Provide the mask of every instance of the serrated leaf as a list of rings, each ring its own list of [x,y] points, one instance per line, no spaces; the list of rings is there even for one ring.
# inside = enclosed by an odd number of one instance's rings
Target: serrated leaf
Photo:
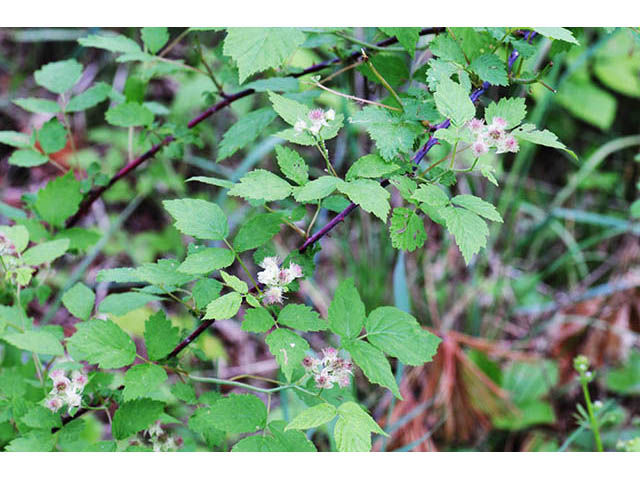
[[[429,43],[429,48],[434,56],[442,60],[454,62],[460,65],[465,65],[466,61],[462,50],[456,41],[448,34],[444,35],[438,35]]]
[[[61,94],[69,90],[75,85],[82,75],[83,67],[74,59],[59,61],[46,64],[34,73],[34,77],[37,84],[54,93]]]
[[[141,52],[139,45],[134,41],[120,34],[116,35],[91,35],[79,39],[78,43],[83,46],[88,47],[92,47],[120,53],[132,53]]]
[[[271,124],[276,117],[276,113],[270,108],[263,108],[251,112],[243,116],[226,131],[221,142],[220,141],[217,160],[218,162],[233,155],[234,153],[252,143],[260,134],[263,130]]]
[[[542,35],[546,37],[550,38],[554,40],[559,40],[574,44],[579,45],[579,43],[575,38],[570,30],[562,27],[534,27],[533,30]]]
[[[135,273],[139,280],[144,282],[163,287],[185,285],[196,278],[192,275],[179,271],[179,262],[174,259],[160,259],[154,263],[146,263],[135,269]]]
[[[358,159],[349,169],[345,178],[347,181],[355,179],[359,177],[364,178],[379,178],[394,173],[399,169],[398,165],[386,162],[383,158],[376,154],[369,154]]]
[[[141,37],[144,44],[151,53],[154,54],[160,50],[169,40],[169,33],[167,27],[145,27],[141,29]]]
[[[435,354],[440,341],[438,337],[422,328],[413,316],[395,307],[386,306],[377,308],[370,313],[365,323],[368,341],[389,355],[394,357],[406,364],[416,366],[429,362]]]
[[[61,239],[42,243],[30,248],[24,252],[22,259],[26,265],[37,266],[45,263],[49,263],[61,256],[67,251],[69,244],[69,239]]]
[[[489,231],[485,222],[476,214],[468,210],[454,207],[446,207],[439,210],[440,215],[444,218],[448,230],[454,237],[467,265],[468,265],[474,254],[478,253],[480,249],[485,247]]]
[[[124,377],[124,386],[123,397],[125,402],[142,397],[147,397],[156,389],[166,381],[168,377],[164,369],[157,365],[150,363],[141,364],[135,365],[128,370]]]
[[[390,223],[389,231],[393,247],[411,252],[418,248],[422,247],[427,237],[424,227],[423,221],[413,210],[399,207],[393,210]]]
[[[467,194],[454,196],[451,200],[452,203],[463,207],[483,217],[496,222],[502,223],[503,219],[495,207],[491,204],[475,196]]]
[[[220,271],[220,274],[224,283],[229,287],[237,292],[241,294],[248,294],[248,287],[247,283],[243,281],[235,275],[231,275],[224,271]]]
[[[354,402],[345,402],[337,409],[338,419],[334,428],[334,436],[338,451],[343,452],[367,452],[371,450],[371,432],[380,434],[387,435],[379,426],[372,417],[368,414],[358,405]]]
[[[140,292],[126,292],[124,293],[118,293],[110,294],[102,300],[98,308],[99,313],[108,313],[117,316],[122,316],[132,311],[142,307],[152,301],[162,300],[158,296]]]
[[[491,124],[495,116],[496,117],[502,117],[507,123],[506,128],[511,129],[518,126],[526,116],[526,108],[525,99],[521,97],[516,97],[508,98],[502,97],[498,103],[493,102],[486,107],[485,112],[485,117],[487,124]]]
[[[238,65],[239,79],[241,84],[254,73],[281,66],[305,40],[305,36],[299,28],[228,28],[223,49],[224,54],[232,57]]]
[[[65,108],[65,112],[73,112],[82,111],[92,107],[102,102],[108,98],[112,91],[112,87],[106,83],[98,82],[98,83],[72,98],[71,99]]]
[[[352,123],[358,123],[363,124],[369,135],[375,143],[382,157],[389,161],[401,153],[410,153],[413,147],[414,142],[418,136],[423,132],[423,128],[418,124],[414,122],[404,120],[400,117],[393,114],[386,109],[372,106],[368,106],[363,109],[352,117]]]
[[[344,346],[351,356],[354,363],[361,368],[364,374],[370,382],[378,384],[390,390],[398,399],[402,400],[402,397],[388,361],[382,351],[367,342],[360,340],[349,340]]]
[[[192,290],[192,294],[198,309],[204,308],[215,299],[218,298],[219,294],[222,289],[223,285],[215,279],[207,278],[202,278],[196,282]]]
[[[87,320],[93,311],[95,300],[95,293],[88,287],[82,283],[78,282],[65,292],[62,298],[62,303],[72,315],[83,320]]]
[[[36,405],[20,418],[21,422],[32,428],[41,429],[46,429],[50,430],[53,428],[60,428],[62,425],[60,414],[55,413],[40,405]]]
[[[307,351],[310,348],[308,343],[301,337],[295,333],[287,329],[279,328],[270,333],[265,340],[271,353],[275,358],[283,373],[287,381],[291,381],[292,375],[295,369],[300,368]]]
[[[25,110],[34,113],[50,113],[54,114],[60,112],[60,107],[58,103],[49,99],[37,98],[29,97],[31,98],[21,98],[13,100],[13,103]]]
[[[419,38],[421,27],[379,27],[379,29],[389,36],[395,36],[404,49],[413,57],[415,53],[416,44]]]
[[[43,151],[47,154],[55,153],[64,148],[67,142],[67,133],[65,127],[60,123],[56,117],[54,117],[45,123],[38,132],[38,140]]]
[[[146,107],[138,103],[132,102],[126,102],[120,104],[115,107],[111,108],[106,112],[105,117],[106,121],[111,125],[129,128],[127,127],[148,126],[153,122],[154,116],[152,112]]]
[[[288,182],[269,171],[261,169],[257,169],[250,172],[241,178],[239,183],[236,183],[229,191],[229,195],[234,196],[239,196],[246,199],[263,200],[267,202],[286,199],[292,193],[292,187]]]
[[[328,403],[321,403],[303,411],[299,414],[286,426],[285,430],[289,430],[293,429],[304,430],[317,427],[331,421],[336,416],[337,412],[336,408],[332,405]]]
[[[208,416],[208,423],[215,428],[229,433],[236,434],[259,431],[265,428],[267,416],[267,409],[263,402],[257,397],[253,395],[237,394],[230,394],[229,396],[218,400],[211,405],[210,412]]]
[[[144,398],[123,403],[116,411],[113,417],[112,432],[114,438],[118,440],[122,440],[148,427],[162,415],[164,407],[163,403],[159,401]]]
[[[319,314],[310,307],[302,304],[287,304],[280,312],[278,316],[278,323],[301,331],[319,331],[326,330],[328,326],[327,322],[320,318]]]
[[[566,150],[566,146],[558,140],[555,134],[547,130],[540,131],[536,129],[536,126],[532,124],[524,124],[511,132],[515,137],[533,143],[545,146]]]
[[[183,233],[200,239],[211,240],[222,240],[229,234],[229,229],[226,216],[220,207],[216,204],[204,200],[194,199],[179,199],[177,200],[167,200],[163,202],[164,207],[176,221],[174,226]]]
[[[295,151],[289,148],[277,145],[275,147],[278,165],[285,176],[299,185],[303,185],[308,182],[308,166],[303,158]]]
[[[508,85],[508,78],[505,64],[497,55],[488,53],[479,56],[474,59],[469,66],[473,72],[477,74],[480,79],[493,85],[504,86]]]
[[[365,307],[355,286],[353,278],[348,278],[339,284],[328,310],[328,317],[330,329],[335,333],[346,338],[356,338],[360,333],[364,325],[365,317]]]
[[[15,225],[10,227],[5,225],[0,225],[0,232],[4,234],[14,246],[15,250],[20,253],[26,248],[29,242],[29,232],[25,226],[21,225]]]
[[[294,189],[294,197],[297,202],[304,203],[310,203],[324,198],[332,194],[339,185],[344,183],[340,178],[327,175],[318,178],[309,182],[303,186]]]
[[[38,191],[35,203],[35,208],[41,218],[53,226],[58,227],[63,226],[67,218],[76,213],[82,200],[81,185],[75,178],[72,171],[51,181],[42,189]]]
[[[13,152],[9,158],[8,163],[11,165],[28,168],[46,164],[49,160],[48,156],[42,154],[34,150],[19,149]]]
[[[160,311],[146,319],[145,323],[144,338],[148,356],[151,361],[156,361],[166,357],[178,344],[180,340],[179,328],[172,326],[171,320],[167,318],[164,312]]]
[[[210,448],[221,445],[224,441],[226,436],[223,431],[214,427],[213,422],[216,417],[212,412],[211,407],[202,407],[195,410],[189,419],[188,425],[191,430],[202,435]],[[199,400],[202,401],[202,395]]]
[[[76,332],[67,342],[68,351],[76,361],[84,360],[92,364],[98,364],[100,368],[119,368],[129,365],[135,360],[136,348],[132,339],[120,327],[110,320],[95,319],[76,324]]]
[[[200,250],[195,253],[188,255],[178,268],[178,272],[190,274],[207,274],[215,270],[228,267],[233,263],[235,258],[233,252],[224,248],[211,247]]]
[[[434,97],[438,111],[445,117],[451,120],[454,125],[460,127],[473,118],[475,114],[475,107],[470,99],[466,90],[459,84],[448,79],[443,79],[438,85]]]
[[[50,332],[42,330],[26,330],[23,332],[16,332],[5,334],[2,338],[9,343],[17,348],[33,352],[37,354],[52,355],[56,356],[65,354],[58,338]]]
[[[216,299],[207,305],[206,313],[203,319],[209,319],[222,320],[232,318],[237,314],[242,302],[242,296],[236,292],[230,292]]]
[[[262,307],[258,307],[256,308],[251,308],[246,310],[245,313],[241,328],[244,331],[256,333],[261,333],[266,332],[275,326],[273,318],[267,309]]]
[[[358,205],[364,210],[375,215],[385,223],[390,209],[389,201],[390,195],[388,191],[381,186],[379,182],[368,179],[358,179],[356,180],[344,183],[338,185],[339,190],[343,193],[347,195],[352,202]]]
[[[263,245],[276,235],[280,231],[282,219],[281,215],[277,213],[262,213],[254,216],[241,226],[236,235],[233,244],[234,248],[238,253],[257,248]]]
[[[444,191],[435,185],[431,184],[422,184],[413,194],[411,198],[419,201],[433,207],[442,207],[448,205],[450,202],[449,198]]]

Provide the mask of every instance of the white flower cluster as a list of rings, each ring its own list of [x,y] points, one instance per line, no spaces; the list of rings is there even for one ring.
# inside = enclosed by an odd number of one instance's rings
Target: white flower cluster
[[[165,432],[161,425],[161,421],[157,421],[145,432],[147,433],[154,452],[161,452],[174,451],[183,445],[183,441],[181,437],[174,437]]]
[[[496,154],[511,152],[515,153],[519,151],[519,144],[515,137],[505,131],[507,123],[504,118],[495,116],[490,125],[486,125],[484,120],[474,118],[468,122],[467,127],[477,138],[471,147],[472,153],[474,157],[479,157],[488,152],[490,147],[496,147]]]
[[[14,244],[11,241],[6,235],[0,232],[0,256],[5,255],[15,255],[16,251]]]
[[[264,270],[257,274],[258,281],[268,287],[264,294],[263,301],[266,305],[277,303],[282,303],[284,298],[283,294],[289,290],[285,287],[296,279],[303,277],[302,267],[292,262],[291,262],[288,268],[280,268],[278,264],[278,257],[265,257],[260,265]]]
[[[316,383],[316,388],[327,389],[331,389],[336,382],[342,388],[349,386],[353,366],[351,362],[339,357],[336,349],[330,347],[322,350],[323,358],[318,359],[308,356],[303,359],[302,363],[307,373],[312,374]]]
[[[77,370],[72,372],[71,379],[67,377],[64,370],[52,370],[49,376],[53,382],[53,388],[45,400],[45,406],[53,412],[56,412],[66,404],[69,412],[73,408],[81,406],[82,400],[82,392],[88,380],[86,375],[82,372]]]
[[[328,121],[331,121],[335,119],[335,111],[332,109],[325,111],[321,109],[313,109],[308,114],[308,124],[306,120],[300,119],[295,123],[294,128],[295,132],[302,132],[308,129],[312,134],[317,135],[323,126],[328,126]]]

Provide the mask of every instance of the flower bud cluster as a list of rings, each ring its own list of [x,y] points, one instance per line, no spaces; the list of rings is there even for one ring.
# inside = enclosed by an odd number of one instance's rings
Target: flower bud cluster
[[[77,370],[72,372],[71,379],[67,377],[64,370],[52,370],[49,376],[53,382],[53,388],[45,400],[45,406],[53,412],[57,412],[61,408],[67,404],[69,412],[72,408],[81,407],[82,399],[82,393],[88,381],[86,374]]]
[[[302,363],[307,373],[313,375],[317,388],[326,389],[331,389],[336,382],[340,388],[347,387],[350,383],[353,366],[351,362],[339,357],[336,349],[330,347],[322,350],[323,358],[319,359],[308,356],[303,359]]]
[[[312,134],[317,135],[323,126],[328,126],[328,122],[335,119],[335,111],[332,109],[325,111],[321,109],[314,109],[309,112],[307,116],[307,120],[300,119],[295,123],[294,128],[295,131],[300,133],[306,130],[310,131]]]
[[[497,154],[508,152],[515,153],[519,151],[519,144],[515,137],[506,131],[507,122],[504,118],[496,116],[492,120],[490,125],[485,124],[484,120],[475,118],[468,122],[467,127],[475,137],[475,140],[471,146],[472,153],[474,157],[478,157],[487,153],[491,147],[495,147]]]
[[[280,268],[278,264],[278,257],[265,257],[260,265],[264,269],[257,274],[258,281],[268,287],[264,293],[263,302],[267,305],[277,303],[282,303],[284,298],[284,293],[288,291],[287,285],[296,279],[303,277],[302,267],[292,262],[291,262],[288,268]]]

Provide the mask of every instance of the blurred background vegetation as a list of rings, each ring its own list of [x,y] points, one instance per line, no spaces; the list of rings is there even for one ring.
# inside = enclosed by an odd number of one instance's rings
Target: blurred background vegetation
[[[315,279],[304,282],[299,295],[325,315],[338,281],[353,275],[368,310],[386,303],[407,309],[444,339],[435,361],[421,368],[396,368],[405,401],[395,403],[391,396],[358,381],[359,396],[393,436],[375,441],[374,450],[594,450],[593,439],[576,405],[584,403],[572,362],[579,353],[588,356],[597,379],[590,384],[592,398],[601,402],[604,447],[615,450],[620,441],[640,436],[640,265],[638,184],[640,169],[640,41],[637,33],[629,29],[574,28],[581,45],[568,51],[539,37],[529,61],[541,68],[551,62],[542,83],[490,90],[480,104],[502,97],[527,94],[528,121],[550,130],[580,157],[577,161],[556,150],[525,144],[519,153],[494,158],[498,188],[479,175],[466,177],[452,187],[461,193],[473,193],[497,205],[506,223],[493,226],[488,247],[467,268],[450,236],[438,224],[427,224],[428,240],[423,249],[404,254],[393,250],[386,227],[359,209],[322,242]],[[48,62],[75,57],[86,69],[76,88],[81,90],[99,80],[142,100],[162,121],[150,135],[137,135],[130,153],[128,130],[108,126],[103,119],[109,102],[71,117],[76,154],[69,145],[54,158],[62,167],[91,172],[95,183],[116,173],[131,153],[142,153],[168,129],[184,129],[189,119],[219,99],[213,81],[202,71],[210,67],[228,94],[240,90],[236,69],[222,53],[223,32],[194,32],[179,39],[161,63],[116,63],[112,53],[81,47],[76,40],[88,33],[102,33],[105,29],[0,29],[0,130],[32,131],[51,116],[27,112],[12,102],[15,98],[50,95],[34,83],[33,72]],[[100,269],[135,265],[168,256],[184,257],[184,245],[161,206],[162,199],[191,195],[219,202],[233,224],[251,213],[252,206],[225,195],[224,190],[183,180],[195,175],[208,175],[235,181],[254,166],[274,168],[277,124],[270,125],[252,144],[218,163],[221,137],[242,115],[269,103],[264,92],[237,101],[197,127],[202,143],[171,144],[127,180],[117,183],[93,208],[85,224],[94,228],[97,237],[81,246],[89,261],[61,264],[48,289],[33,287],[32,315],[72,330],[71,318],[54,308],[57,291],[77,276],[96,289],[98,301],[115,287],[94,282]],[[213,362],[221,378],[248,371],[267,376],[277,368],[261,340],[240,330],[238,321],[220,322],[198,341],[195,361]],[[50,164],[28,170],[7,164],[13,148],[0,144],[0,223],[12,217],[12,211],[60,172]],[[373,149],[368,135],[347,122],[339,136],[328,144],[337,170],[343,174],[353,162]],[[387,52],[397,58],[393,70],[382,74],[401,90],[411,87],[412,78],[424,79],[430,36],[422,37],[413,61],[403,52]],[[334,56],[335,36],[316,31],[285,67],[291,72]],[[374,100],[385,92],[374,77],[354,68],[333,78],[331,88]],[[304,97],[349,116],[361,107],[340,97],[310,87],[303,77],[294,87]],[[119,324],[138,336],[151,310],[145,307],[117,319]],[[275,248],[282,255],[298,246],[299,238],[286,232],[275,238]],[[375,28],[348,29],[353,36],[371,43],[386,38]],[[176,306],[172,319],[187,332],[195,320]],[[295,408],[295,400],[284,395],[278,408],[286,419]],[[440,145],[431,151],[425,165],[448,154]],[[311,165],[322,165],[313,149],[301,150]],[[33,240],[46,233],[24,218]],[[317,225],[324,225],[335,213],[322,209]],[[139,39],[139,28],[117,30],[130,38]],[[348,40],[338,41],[338,54],[354,48]],[[185,29],[169,29],[172,40],[179,37]],[[341,69],[339,65],[322,72],[326,76]]]

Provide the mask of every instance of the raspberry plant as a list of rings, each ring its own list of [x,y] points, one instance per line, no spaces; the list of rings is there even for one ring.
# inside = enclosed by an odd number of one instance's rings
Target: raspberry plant
[[[16,99],[14,104],[49,119],[31,133],[0,131],[0,142],[15,148],[8,164],[30,169],[52,163],[62,172],[22,198],[21,209],[2,204],[1,215],[11,221],[0,227],[2,281],[0,313],[0,436],[7,451],[94,450],[174,450],[186,447],[239,451],[316,451],[318,433],[327,434],[329,447],[338,451],[370,451],[373,435],[386,435],[358,393],[365,381],[403,400],[392,366],[422,366],[434,357],[441,339],[407,311],[383,304],[367,310],[353,278],[340,278],[325,316],[304,302],[300,286],[313,277],[326,235],[347,235],[338,226],[357,208],[384,224],[394,248],[412,253],[429,242],[425,225],[433,223],[451,235],[467,265],[481,254],[489,236],[488,222],[502,223],[502,216],[491,202],[470,193],[454,193],[461,177],[478,174],[497,186],[495,164],[527,142],[569,151],[552,132],[527,121],[526,86],[543,80],[535,60],[542,36],[553,40],[553,48],[568,49],[578,41],[564,28],[381,28],[373,33],[378,43],[360,40],[341,29],[260,28],[188,29],[172,41],[166,28],[143,28],[135,38],[103,32],[78,39],[79,47],[102,50],[105,58],[127,68],[128,78],[121,88],[101,81],[90,82],[82,64],[73,58],[47,63],[32,74],[36,84],[49,92],[48,96]],[[124,182],[136,178],[141,194],[161,198],[164,211],[186,243],[185,254],[158,250],[148,262],[112,266],[97,273],[95,284],[116,287],[114,293],[99,292],[84,275],[86,268],[141,201]],[[280,369],[276,378],[257,378],[249,372],[230,379],[216,377],[196,341],[217,321],[241,322],[241,329],[261,338]],[[204,121],[237,102],[244,105],[236,122],[226,128],[211,164],[240,155],[266,131],[276,138],[264,163],[239,173],[233,181],[217,176],[193,176],[183,183],[166,161],[164,173],[157,157],[179,163],[186,149],[203,148],[214,140]],[[145,99],[156,78],[173,77],[180,83],[188,74],[209,82],[204,101],[213,103],[186,125],[174,121],[163,104]],[[96,134],[95,142],[119,143],[129,156],[123,165],[108,159],[104,163],[74,146],[73,117],[102,110],[106,127]],[[332,88],[331,79],[353,68],[373,87],[366,98]],[[94,208],[104,201],[129,203],[108,232],[95,226]],[[343,158],[336,137],[351,138],[366,131],[371,151],[359,158]],[[154,306],[138,339],[123,329],[121,319],[147,305]],[[83,418],[92,412],[110,426],[105,437],[83,442]],[[317,49],[338,55],[302,69],[291,65],[292,56]],[[287,421],[273,417],[272,408],[285,393],[298,400],[297,414]],[[239,200],[241,219],[220,207],[221,194]],[[50,323],[62,304],[73,320],[71,329]],[[189,43],[188,59],[171,59],[166,56],[179,41]],[[71,167],[59,164],[56,154],[71,147]],[[156,175],[152,184],[142,166]],[[296,238],[298,248],[282,249]],[[328,211],[335,215],[320,226]],[[179,323],[176,313],[191,320]],[[50,282],[60,273],[64,282]]]

